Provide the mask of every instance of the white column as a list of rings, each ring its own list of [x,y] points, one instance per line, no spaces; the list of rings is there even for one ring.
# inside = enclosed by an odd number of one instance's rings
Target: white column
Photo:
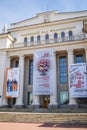
[[[54,87],[53,85],[54,89],[54,93],[56,94],[50,95],[50,104],[48,105],[53,106],[57,106],[58,105],[57,100],[57,76],[56,71],[57,73],[56,68],[56,52],[54,52],[54,57],[53,55],[54,61],[53,59],[54,63],[54,76],[53,74],[54,82]]]
[[[2,104],[4,105],[8,105],[7,100],[7,98],[5,98],[5,88],[3,91],[3,99]],[[11,61],[10,57],[7,57],[6,62],[7,60],[6,64],[6,68],[4,69],[9,68],[10,68],[10,61]],[[6,70],[5,72],[5,81],[6,79]],[[4,85],[5,87],[5,84]]]
[[[70,96],[70,82],[69,78],[70,80],[69,71],[69,65],[74,63],[74,56],[73,51],[70,51],[69,49],[68,54],[68,76],[69,88],[69,105],[73,105],[77,104],[76,99],[71,97]]]
[[[39,99],[39,95],[33,95],[33,101],[32,105],[33,105],[37,107],[39,107],[40,103]]]
[[[24,56],[20,56],[19,59],[19,70],[20,68],[19,73],[19,96],[20,97],[16,98],[16,104],[14,105],[23,105],[23,94],[24,80]]]

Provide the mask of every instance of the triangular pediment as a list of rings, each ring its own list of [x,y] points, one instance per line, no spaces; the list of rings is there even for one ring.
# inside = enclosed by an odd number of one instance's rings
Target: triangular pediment
[[[21,21],[20,21],[16,23],[11,24],[11,26],[12,28],[21,27],[33,25],[44,23],[48,22],[52,22],[55,21],[68,19],[82,17],[83,16],[87,16],[87,11],[70,12],[60,13],[57,11],[46,11],[48,12],[39,13],[34,17]]]

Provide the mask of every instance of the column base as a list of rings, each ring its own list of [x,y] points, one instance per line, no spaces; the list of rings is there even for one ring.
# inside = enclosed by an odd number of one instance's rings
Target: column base
[[[58,108],[58,104],[52,104],[54,105],[50,104],[48,105],[48,109],[53,109],[51,108],[56,109]]]
[[[87,108],[87,104],[78,104],[79,108]]]
[[[25,108],[25,106],[23,105],[14,105],[11,107],[16,108]]]
[[[78,104],[74,104],[72,105],[69,104],[65,105],[61,105],[58,107],[63,108],[78,108]]]
[[[1,108],[8,108],[8,105],[2,105]]]
[[[35,109],[38,108],[40,108],[40,105],[35,105],[33,104],[28,107]]]
[[[77,100],[76,102],[76,98],[70,98],[69,101],[69,105],[78,105]]]

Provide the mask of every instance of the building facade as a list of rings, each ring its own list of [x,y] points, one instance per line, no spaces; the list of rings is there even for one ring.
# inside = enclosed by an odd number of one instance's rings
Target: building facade
[[[56,107],[65,105],[67,106],[74,105],[78,106],[80,104],[86,105],[87,103],[87,97],[82,97],[74,98],[70,96],[71,91],[70,90],[70,83],[69,68],[70,64],[74,64],[83,63],[87,64],[87,11],[74,12],[60,13],[56,11],[49,11],[47,12],[39,13],[34,17],[26,20],[11,24],[11,28],[7,29],[6,26],[3,28],[3,32],[0,35],[0,86],[1,84],[0,91],[0,105],[1,107],[10,105],[15,107],[20,106],[25,106],[30,107],[32,106],[45,108],[49,107],[54,106]],[[33,94],[33,89],[34,77],[34,53],[35,51],[48,50],[52,49],[53,51],[53,64],[54,62],[53,71],[54,75],[50,75],[54,84],[52,87],[53,87],[55,92],[52,94]],[[6,97],[6,68],[19,68],[19,92],[18,97]]]

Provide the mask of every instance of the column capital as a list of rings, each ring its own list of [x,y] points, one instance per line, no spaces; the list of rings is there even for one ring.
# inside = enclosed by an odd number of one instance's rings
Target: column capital
[[[10,68],[11,57],[9,56],[7,56],[7,59],[6,68]]]
[[[74,53],[74,49],[67,49],[67,53]]]
[[[8,58],[7,56],[7,61],[10,61],[11,59],[10,55]]]
[[[53,50],[53,54],[56,55],[56,50]]]
[[[22,57],[23,59],[25,56],[21,54],[17,56],[20,58]]]
[[[11,56],[7,56],[8,60],[10,58],[11,60]]]

